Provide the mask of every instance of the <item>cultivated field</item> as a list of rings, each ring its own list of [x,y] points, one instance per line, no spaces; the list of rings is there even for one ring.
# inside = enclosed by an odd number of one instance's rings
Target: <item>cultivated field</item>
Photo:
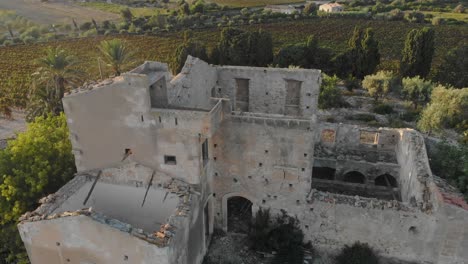
[[[82,69],[90,74],[90,78],[98,78],[97,58],[99,53],[96,47],[101,40],[116,37],[123,38],[137,51],[140,62],[144,60],[154,60],[167,61],[176,46],[183,41],[182,33],[165,33],[157,36],[130,35],[104,36],[35,44],[0,47],[0,84],[9,80],[15,83],[19,83],[29,78],[36,68],[34,60],[44,55],[44,50],[49,46],[60,46],[78,57],[82,62]],[[299,21],[282,22],[258,25],[244,26],[245,29],[253,30],[261,28],[272,33],[276,52],[281,47],[286,45],[304,41],[309,34],[315,35],[318,39],[321,46],[326,46],[337,52],[345,50],[349,39],[355,26],[372,27],[375,31],[376,37],[379,41],[382,60],[380,68],[396,70],[406,35],[411,29],[422,27],[423,25],[410,23],[366,20],[342,19],[329,19],[315,19]],[[468,45],[468,26],[441,25],[434,27],[436,34],[436,49],[433,64],[433,68],[440,64],[442,58],[449,49],[463,45]],[[193,34],[194,38],[205,43],[211,49],[219,39],[220,29],[215,28],[197,31]]]
[[[120,16],[112,13],[71,4],[66,1],[61,2],[57,1],[52,3],[42,3],[38,0],[0,0],[0,9],[16,11],[18,15],[20,15],[36,23],[43,24],[57,24],[70,23],[73,18],[80,23],[86,22],[95,19],[96,21],[111,20],[116,20]]]
[[[261,6],[273,4],[281,4],[306,2],[302,0],[211,0],[211,2],[214,2],[221,5],[225,5],[235,7],[246,7]]]

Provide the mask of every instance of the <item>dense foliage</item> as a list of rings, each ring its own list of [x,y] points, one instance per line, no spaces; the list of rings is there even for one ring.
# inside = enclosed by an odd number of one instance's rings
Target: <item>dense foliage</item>
[[[411,78],[409,77],[402,79],[402,94],[404,98],[412,102],[415,109],[417,109],[418,105],[427,103],[430,99],[430,95],[434,86],[432,82],[423,79],[417,76]]]
[[[273,219],[272,220],[268,209],[260,209],[257,213],[250,228],[249,237],[252,249],[267,252],[275,251],[278,252],[272,262],[274,264],[282,264],[286,263],[291,264],[302,264],[304,260],[304,247],[312,247],[309,245],[303,245],[304,234],[300,228],[298,219],[287,215],[284,211]]]
[[[438,176],[445,179],[450,183],[458,188],[464,195],[466,200],[468,200],[468,142],[458,145],[453,145],[443,141],[437,143],[435,147],[428,152],[430,164],[433,173]]]
[[[357,242],[350,246],[346,245],[339,254],[336,258],[336,263],[339,264],[378,264],[379,262],[378,257],[369,245],[364,243]]]
[[[271,34],[265,31],[260,30],[251,32],[233,28],[226,28],[221,33],[220,40],[216,48],[217,49],[216,53],[217,57],[212,59],[214,62],[218,62],[223,65],[238,65],[261,66],[266,66],[273,61],[273,43]]]
[[[374,73],[380,62],[379,42],[375,39],[373,30],[369,27],[364,31],[359,28],[355,28],[352,36],[349,40],[348,43],[349,48],[337,61],[339,69],[337,73],[344,77],[350,75],[358,79],[363,79],[366,75]]]
[[[420,30],[416,29],[411,30],[407,36],[405,43],[405,46],[402,52],[402,58],[400,64],[400,75],[405,77],[409,77],[420,76],[424,78],[429,74],[433,57],[434,52],[435,40],[435,31],[431,28],[426,27]]]
[[[135,62],[135,53],[134,48],[130,48],[125,42],[120,39],[113,39],[111,40],[106,40],[102,41],[98,47],[101,52],[103,59],[107,66],[111,68],[115,76],[119,76],[122,72],[125,67],[130,65]]]
[[[433,89],[431,96],[431,101],[423,111],[420,119],[418,123],[418,128],[422,131],[440,133],[443,128],[454,128],[463,133],[468,131],[468,88],[459,89],[447,88],[440,85]]]
[[[468,87],[468,45],[466,45],[461,47],[450,50],[445,57],[441,65],[438,69],[434,79],[439,82],[446,85],[451,85],[457,88]]]
[[[170,59],[170,67],[173,74],[178,74],[182,69],[189,54],[190,55],[199,58],[205,61],[208,61],[208,57],[207,52],[208,54],[206,47],[198,41],[194,41],[190,39],[187,32],[187,36],[184,38],[184,42],[175,49],[174,53]]]
[[[386,97],[389,93],[398,89],[398,79],[394,76],[392,72],[388,71],[380,71],[375,74],[371,75],[367,75],[362,82],[362,87],[368,91],[369,95],[373,97],[377,101]]]
[[[318,102],[318,107],[321,109],[338,108],[347,106],[346,102],[343,100],[340,89],[336,86],[339,80],[337,76],[331,76],[324,74],[322,76],[322,83],[320,87],[320,92]]]
[[[6,149],[0,152],[0,242],[0,258],[0,263],[15,263],[26,260],[22,244],[19,240],[16,228],[16,221],[23,213],[36,207],[39,198],[54,192],[71,178],[75,171],[74,159],[71,149],[71,145],[65,115],[40,117],[28,125],[26,132],[19,134],[17,139],[10,141]]]

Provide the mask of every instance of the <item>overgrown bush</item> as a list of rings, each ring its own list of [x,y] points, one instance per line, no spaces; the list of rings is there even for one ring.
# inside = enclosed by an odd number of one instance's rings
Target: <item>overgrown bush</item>
[[[357,114],[345,116],[349,120],[353,120],[367,122],[376,121],[376,119],[374,115],[370,114],[360,113],[362,114]]]
[[[282,264],[286,263],[291,264],[302,264],[304,257],[304,247],[306,247],[310,250],[312,250],[312,245],[303,243],[304,235],[299,225],[299,222],[297,218],[287,215],[285,211],[282,211],[282,214],[278,216],[272,221],[269,210],[260,209],[257,213],[250,229],[249,237],[252,249],[256,250],[269,252],[273,251],[277,252],[273,260],[272,264]]]
[[[381,103],[374,105],[373,111],[378,114],[384,115],[394,113],[392,105]]]
[[[320,109],[325,109],[343,107],[347,107],[347,104],[342,98],[341,92],[337,86],[338,77],[334,76],[329,76],[323,73],[322,85],[321,83],[318,105]]]
[[[378,264],[379,262],[378,257],[371,247],[365,243],[356,242],[350,246],[346,245],[342,250],[340,254],[336,258],[336,263],[339,264]]]

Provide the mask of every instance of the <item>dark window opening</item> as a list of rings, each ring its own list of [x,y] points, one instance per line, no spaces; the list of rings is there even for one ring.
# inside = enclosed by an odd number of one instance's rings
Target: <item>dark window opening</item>
[[[247,199],[242,197],[236,196],[237,197],[232,197],[227,200],[228,218],[228,231],[236,233],[243,233],[247,234],[249,231],[249,227],[251,223],[252,215],[252,203]]]
[[[236,83],[237,87],[236,92],[236,111],[240,111],[247,112],[249,111],[249,79],[236,79]]]
[[[336,169],[328,167],[313,167],[312,174],[312,178],[319,179],[329,180],[333,180],[335,179],[335,175]]]
[[[205,226],[205,243],[207,243],[209,242],[210,230],[210,223],[209,204],[208,202],[205,206],[204,210]]]
[[[365,176],[361,173],[356,171],[352,171],[347,173],[344,175],[343,181],[347,182],[354,183],[364,184],[365,182]]]
[[[203,166],[207,166],[206,165],[209,159],[208,150],[208,139],[206,139],[202,145],[202,152]]]
[[[164,108],[168,106],[168,99],[167,95],[166,82],[164,77],[154,83],[149,87],[151,108]]]
[[[166,165],[176,165],[176,157],[174,156],[169,156],[165,155],[164,157],[164,161]]]
[[[388,174],[384,174],[379,176],[375,179],[375,185],[380,186],[390,187],[395,188],[398,186],[396,179],[392,176]]]

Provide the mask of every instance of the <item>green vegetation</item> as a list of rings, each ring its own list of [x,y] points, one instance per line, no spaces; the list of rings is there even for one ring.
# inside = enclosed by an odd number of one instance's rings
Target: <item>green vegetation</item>
[[[398,87],[398,80],[391,71],[380,71],[373,75],[367,75],[362,82],[362,87],[368,91],[369,95],[373,97],[377,101],[386,97],[390,92],[395,91]]]
[[[24,213],[37,207],[38,199],[54,192],[70,180],[75,171],[74,159],[71,149],[71,145],[65,116],[62,114],[58,116],[39,117],[33,122],[29,124],[26,131],[18,135],[17,139],[10,141],[6,149],[0,151],[0,263],[28,263],[24,247],[19,238],[19,234],[16,228],[17,219]]]
[[[383,115],[392,114],[394,111],[392,106],[388,104],[380,103],[374,106],[373,110],[375,113]]]
[[[417,109],[419,104],[424,104],[428,102],[430,98],[430,95],[434,86],[432,82],[421,79],[418,75],[412,78],[408,77],[402,79],[402,94],[404,98],[412,102],[415,110]]]
[[[282,4],[293,3],[304,2],[301,0],[211,0],[214,2],[220,5],[225,5],[235,7],[247,7],[262,6],[267,5]]]
[[[377,121],[374,115],[372,114],[360,113],[362,114],[356,114],[347,116],[346,118],[349,120],[353,120],[366,122],[370,122]]]
[[[367,28],[364,32],[361,28],[355,27],[352,37],[348,40],[348,50],[337,58],[338,70],[339,75],[344,77],[349,75],[362,80],[366,75],[374,73],[380,62],[380,55],[378,45],[379,45],[374,36],[374,32],[371,28]]]
[[[261,30],[251,32],[233,28],[226,28],[221,32],[221,36],[213,56],[212,57],[213,62],[223,65],[238,65],[261,66],[266,66],[273,61],[273,47],[271,34]]]
[[[103,40],[98,47],[101,52],[103,59],[107,66],[111,68],[114,75],[119,77],[123,70],[124,69],[135,62],[135,49],[131,49],[128,44],[120,39],[113,39],[111,40]]]
[[[77,67],[78,61],[75,57],[70,55],[59,47],[48,49],[45,57],[38,59],[39,68],[35,74],[34,72],[34,77],[31,101],[28,107],[28,119],[31,120],[38,116],[44,116],[50,113],[57,115],[63,112],[62,99],[65,92],[67,92],[81,84],[83,73],[75,68]]]
[[[272,262],[274,264],[281,264],[285,263],[294,264],[302,264],[304,260],[304,247],[311,249],[311,245],[303,245],[304,234],[300,228],[298,219],[287,215],[284,211],[272,221],[269,210],[260,208],[256,215],[250,228],[249,237],[252,249],[267,252],[275,251],[278,252]]]
[[[321,109],[337,108],[342,107],[346,107],[347,103],[342,98],[341,92],[337,86],[339,80],[337,76],[330,76],[322,73],[322,83],[320,88],[320,92],[318,102],[318,107]]]
[[[463,133],[468,133],[468,88],[458,89],[450,89],[440,85],[433,89],[431,96],[431,101],[423,111],[421,115],[421,118],[418,123],[418,127],[421,131],[430,133],[433,132],[440,134],[444,128],[454,128]]]
[[[430,166],[434,174],[447,180],[451,184],[458,187],[464,195],[466,200],[468,200],[468,144],[466,143],[458,145],[453,145],[441,140],[433,149],[430,148],[428,154],[429,156]]]
[[[93,8],[99,10],[113,13],[120,14],[122,9],[129,8],[129,9],[133,15],[138,17],[141,16],[151,16],[157,14],[155,13],[159,13],[163,14],[167,13],[167,9],[163,8],[149,7],[126,7],[128,6],[118,4],[101,2],[83,2],[78,4],[85,7]]]
[[[405,42],[405,46],[402,52],[402,59],[400,65],[400,75],[405,77],[407,76],[409,77],[420,76],[424,78],[429,74],[431,68],[431,64],[434,52],[434,35],[435,33],[433,29],[426,27],[420,30],[415,29],[409,32]]]
[[[443,61],[441,65],[436,72],[434,80],[442,83],[446,85],[452,85],[457,88],[468,87],[468,49],[468,45],[467,45],[454,49],[448,52]]]
[[[378,257],[369,245],[364,243],[357,242],[350,246],[346,245],[339,254],[336,258],[337,264],[378,264],[379,262]]]
[[[178,46],[175,50],[170,62],[170,66],[171,70],[174,75],[180,73],[185,63],[188,56],[189,55],[199,58],[203,60],[208,61],[208,57],[206,47],[199,42],[191,41],[188,36],[187,31],[183,43]]]

